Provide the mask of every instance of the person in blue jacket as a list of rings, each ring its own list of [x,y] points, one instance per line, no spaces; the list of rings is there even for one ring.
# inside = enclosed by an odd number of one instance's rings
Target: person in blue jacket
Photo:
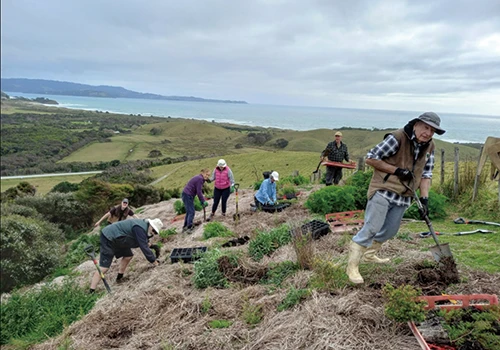
[[[156,266],[160,263],[149,247],[149,240],[154,234],[158,234],[163,226],[161,219],[133,219],[120,221],[107,226],[101,230],[100,239],[100,250],[99,265],[103,275],[110,268],[113,258],[122,258],[120,264],[116,281],[119,282],[122,280],[125,270],[133,257],[132,248],[140,248],[147,260]],[[100,279],[100,274],[96,271],[93,276],[89,292],[93,293]]]
[[[255,200],[255,204],[258,209],[265,205],[272,205],[276,204],[277,199],[276,195],[276,182],[279,181],[279,175],[277,171],[273,171],[268,178],[263,181],[258,191],[254,196]]]
[[[208,206],[208,203],[203,195],[202,188],[205,181],[209,180],[211,174],[210,169],[206,168],[201,170],[199,174],[190,179],[184,188],[182,194],[182,200],[186,210],[186,214],[182,231],[189,234],[193,232],[194,227],[193,223],[195,214],[195,210],[194,203],[195,196],[199,196],[198,197],[201,203],[204,208]]]

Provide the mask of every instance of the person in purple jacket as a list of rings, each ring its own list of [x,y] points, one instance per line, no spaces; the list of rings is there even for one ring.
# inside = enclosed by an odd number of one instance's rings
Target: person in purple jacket
[[[206,169],[202,169],[200,173],[189,180],[182,193],[182,200],[184,204],[186,210],[186,214],[182,231],[190,234],[193,230],[193,222],[195,214],[194,199],[197,195],[204,208],[208,206],[208,203],[203,195],[202,191],[202,187],[205,181],[209,179],[211,174],[209,169],[205,168]]]

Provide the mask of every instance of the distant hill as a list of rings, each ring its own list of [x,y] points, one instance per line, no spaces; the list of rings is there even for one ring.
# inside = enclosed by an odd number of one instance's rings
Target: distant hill
[[[133,98],[144,99],[167,100],[181,101],[202,102],[234,103],[241,104],[248,104],[244,101],[207,99],[190,96],[166,96],[149,93],[144,93],[128,90],[122,87],[101,85],[97,86],[76,83],[51,80],[16,78],[1,78],[1,84],[2,90],[12,92],[17,92],[37,94],[63,95],[76,96],[98,97],[109,98]]]

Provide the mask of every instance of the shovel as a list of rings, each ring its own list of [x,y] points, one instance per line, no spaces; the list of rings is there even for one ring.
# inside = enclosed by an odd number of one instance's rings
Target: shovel
[[[451,233],[451,235],[459,236],[472,234],[477,233],[483,233],[481,234],[490,233],[494,233],[494,231],[482,229],[476,229],[478,230],[468,231],[463,231],[459,232]],[[430,236],[430,232],[422,232],[418,235],[422,238],[426,238]],[[438,235],[442,235],[447,234],[449,233],[439,232],[434,232]]]
[[[454,220],[455,225],[456,224],[484,224],[489,225],[500,226],[500,223],[483,221],[475,220],[465,220],[464,218],[460,217]]]
[[[433,228],[432,224],[427,214],[424,215],[424,219],[429,229],[429,231],[433,238],[436,245],[429,248],[433,256],[435,261],[438,262],[443,257],[451,257],[453,260],[453,256],[449,247],[448,243],[443,244],[439,244],[436,233]],[[413,193],[414,199],[420,211],[423,212],[424,210],[422,203],[420,201],[416,192],[407,185],[403,183],[404,186]]]
[[[315,171],[312,172],[313,174],[318,173],[320,167],[322,162],[324,161],[320,160],[320,162],[319,162],[317,167]]]
[[[236,213],[233,216],[233,220],[238,224],[240,217],[240,215],[238,211],[238,192],[239,184],[237,183],[234,184],[235,192],[236,209]]]
[[[108,293],[112,294],[111,289],[107,281],[106,280],[104,275],[101,270],[95,257],[95,253],[94,248],[92,245],[89,245],[84,248],[84,249],[86,253],[92,260],[97,269],[100,276],[108,292]]]

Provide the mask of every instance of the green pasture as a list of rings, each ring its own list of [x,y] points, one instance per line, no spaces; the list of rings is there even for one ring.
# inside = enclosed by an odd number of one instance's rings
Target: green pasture
[[[34,186],[37,190],[36,194],[45,194],[49,192],[54,186],[62,182],[66,181],[72,183],[79,183],[87,178],[93,176],[93,174],[89,174],[87,175],[75,175],[65,176],[43,177],[34,178],[14,179],[2,179],[0,182],[1,192],[5,191],[9,188],[17,186],[21,182],[27,182]]]
[[[445,220],[433,220],[433,226],[434,230],[445,234],[438,235],[438,240],[440,244],[449,243],[450,248],[456,262],[460,269],[465,267],[471,269],[475,269],[485,271],[491,273],[500,273],[500,227],[491,225],[477,224],[456,224],[452,221],[461,215],[458,214]],[[425,238],[419,238],[418,233],[430,231],[427,226],[422,220],[421,222],[416,222],[404,223],[399,230],[398,236],[404,236],[408,234],[413,240],[409,242],[417,243],[422,250],[427,251],[430,247],[435,245],[434,241],[431,237]],[[495,231],[492,233],[479,233],[457,236],[452,233],[467,231],[473,231],[477,229],[485,229]],[[487,221],[479,218],[475,220]]]
[[[240,183],[242,188],[248,188],[252,186],[254,182],[259,181],[263,179],[262,172],[272,170],[278,171],[281,177],[291,176],[296,169],[300,174],[308,178],[317,167],[319,160],[319,154],[315,152],[259,151],[255,152],[235,155],[229,155],[223,156],[229,166],[233,171],[236,182]],[[219,157],[208,158],[180,163],[172,164],[151,168],[154,177],[159,178],[164,175],[168,175],[166,178],[154,185],[165,188],[170,188],[183,187],[190,178],[199,173],[201,169],[208,168],[212,170],[216,167]],[[349,169],[344,169],[344,178],[348,177],[355,170]],[[322,165],[322,172],[326,168]]]
[[[83,147],[72,153],[67,157],[63,158],[60,162],[93,162],[119,160],[126,160],[131,149],[134,149],[136,143],[122,142],[114,138],[113,137],[112,142],[100,143],[92,143]]]

